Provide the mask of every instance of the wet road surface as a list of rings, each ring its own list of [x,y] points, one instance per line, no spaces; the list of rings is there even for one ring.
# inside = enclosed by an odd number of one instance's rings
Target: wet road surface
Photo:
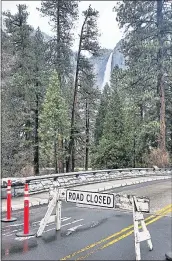
[[[1,223],[2,229],[2,260],[58,260],[62,259],[67,260],[135,260],[133,228],[127,226],[133,226],[132,213],[123,211],[112,210],[91,208],[79,208],[74,204],[64,202],[62,208],[62,227],[60,231],[55,232],[55,224],[48,224],[41,238],[31,238],[27,239],[21,238],[17,238],[15,233],[23,230],[23,211],[14,211],[12,215],[18,218],[16,222],[10,223]],[[125,194],[134,194],[140,196],[146,196],[150,197],[151,205],[151,211],[155,215],[145,214],[145,218],[148,218],[148,228],[151,234],[152,242],[154,247],[153,251],[149,251],[145,242],[141,242],[141,251],[142,259],[147,260],[165,260],[164,256],[166,251],[170,251],[172,237],[171,233],[172,229],[171,210],[170,206],[171,202],[171,180],[161,181],[140,184],[124,188],[119,188],[112,191],[115,192],[121,192]],[[30,212],[30,218],[31,230],[37,232],[39,223],[45,214],[47,206],[33,207]],[[154,213],[161,209],[162,213]]]

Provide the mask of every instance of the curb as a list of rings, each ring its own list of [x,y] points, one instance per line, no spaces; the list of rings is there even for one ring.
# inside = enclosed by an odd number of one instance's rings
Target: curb
[[[107,191],[116,188],[127,186],[143,183],[151,181],[160,180],[171,179],[171,177],[160,177],[156,178],[150,178],[143,180],[132,182],[127,182],[122,184],[118,184],[110,186],[106,186],[102,188],[95,189],[92,191],[96,192],[98,192]],[[50,203],[49,202],[49,199],[43,199],[39,200],[34,200],[33,202],[29,202],[29,207],[38,206],[39,206]],[[23,209],[24,203],[24,202],[21,204],[16,205],[11,209],[14,210],[18,210]],[[1,213],[7,212],[6,211],[6,206],[1,208]]]
[[[152,181],[160,180],[171,179],[171,177],[160,177],[156,178],[149,178],[146,180],[142,180],[133,182],[123,183],[125,184],[112,185],[110,188],[106,189],[104,188],[100,188],[96,191],[98,192],[105,191],[109,191],[107,190],[113,189],[119,187],[128,186],[138,184],[147,182]]]

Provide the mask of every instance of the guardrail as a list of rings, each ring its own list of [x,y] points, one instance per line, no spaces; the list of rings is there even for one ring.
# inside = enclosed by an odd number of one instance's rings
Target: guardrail
[[[157,175],[168,175],[168,176],[172,174],[172,168],[155,169],[153,168],[127,168],[125,169],[117,169],[97,170],[87,171],[75,172],[67,173],[53,174],[23,178],[16,178],[16,181],[12,180],[12,194],[14,197],[23,195],[24,184],[27,183],[29,184],[29,193],[32,194],[39,193],[47,191],[55,186],[62,187],[71,187],[83,185],[96,183],[108,181],[124,179],[124,178],[129,179],[129,178],[150,176]],[[1,197],[4,198],[6,197],[6,185],[1,185]]]

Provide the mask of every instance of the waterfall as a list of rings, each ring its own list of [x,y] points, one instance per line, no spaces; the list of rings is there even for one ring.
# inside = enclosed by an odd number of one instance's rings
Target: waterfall
[[[103,89],[107,82],[110,86],[111,71],[111,66],[113,54],[113,51],[112,51],[109,57],[107,62],[105,71],[103,80],[102,89]]]

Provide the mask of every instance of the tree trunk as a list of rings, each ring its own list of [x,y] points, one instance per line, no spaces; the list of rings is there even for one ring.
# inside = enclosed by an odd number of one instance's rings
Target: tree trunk
[[[163,81],[163,78],[161,78],[160,93],[160,105],[161,103],[160,112],[160,139],[159,146],[161,150],[165,152],[166,150],[166,131],[165,114],[165,93]]]
[[[75,140],[73,140],[73,146],[71,155],[72,155],[71,160],[71,164],[72,170],[71,168],[72,172],[75,170]]]
[[[64,173],[63,168],[63,162],[61,154],[62,152],[63,147],[61,146],[63,145],[62,142],[62,138],[60,133],[59,132],[58,139],[58,172],[61,173],[62,173],[62,170]]]
[[[136,161],[136,150],[135,152],[136,144],[136,137],[134,134],[133,147],[133,168],[135,168],[136,164],[135,165]]]
[[[36,102],[35,117],[35,128],[34,143],[34,173],[35,175],[39,175],[39,144],[38,129],[38,114],[39,110],[38,105],[39,107],[38,95],[36,95]],[[36,86],[38,85],[37,83]]]
[[[58,173],[58,169],[57,158],[57,147],[56,138],[56,134],[55,132],[54,139],[54,161],[55,173]]]
[[[172,116],[171,118],[171,128],[170,139],[171,137],[170,150],[172,156]]]
[[[89,111],[87,97],[86,100],[86,148],[85,153],[86,151],[85,158],[85,170],[88,170],[88,165],[89,149]]]
[[[62,148],[61,146],[63,154],[63,155],[65,155],[64,151],[67,152],[67,150],[65,150],[65,140],[62,138],[61,144]],[[62,173],[66,172],[65,171],[65,156],[64,156],[62,158]],[[63,138],[63,133],[62,136]]]
[[[79,64],[81,52],[82,39],[84,26],[86,22],[87,18],[88,17],[86,17],[83,23],[81,30],[79,45],[77,57],[76,73],[75,76],[74,90],[73,103],[72,109],[71,124],[70,138],[69,145],[69,153],[67,167],[68,165],[68,170],[74,171],[75,166],[74,143],[75,124],[75,113],[77,102],[78,84],[79,69],[80,70]],[[70,162],[71,161],[73,162]]]
[[[68,156],[66,156],[65,159],[66,169],[66,173],[69,172],[69,163]],[[68,145],[67,147],[68,144],[66,138],[64,142],[65,151],[67,152],[68,150]]]
[[[60,42],[60,19],[59,21],[60,6],[59,8],[60,1],[56,1],[56,7],[57,25],[56,31],[57,43],[57,48],[56,52],[57,52],[56,66],[56,70],[58,75],[58,78],[60,86],[61,92],[62,90],[62,84],[60,68],[61,61],[61,57]],[[58,159],[58,165],[59,173],[64,173],[63,159],[60,156]],[[58,149],[61,150],[63,146],[63,143],[62,132],[63,131],[59,130],[60,139],[58,139]]]
[[[165,113],[165,95],[164,82],[163,63],[163,57],[164,53],[163,48],[163,33],[162,29],[163,21],[163,0],[157,0],[157,20],[158,34],[158,38],[159,48],[157,57],[158,65],[158,70],[157,89],[158,95],[160,98],[160,102],[158,106],[159,110],[160,120],[160,131],[159,140],[158,144],[161,151],[165,152],[166,150],[166,141],[165,143],[166,137],[166,132]]]
[[[144,119],[144,115],[143,104],[140,104],[140,116],[142,122]]]

